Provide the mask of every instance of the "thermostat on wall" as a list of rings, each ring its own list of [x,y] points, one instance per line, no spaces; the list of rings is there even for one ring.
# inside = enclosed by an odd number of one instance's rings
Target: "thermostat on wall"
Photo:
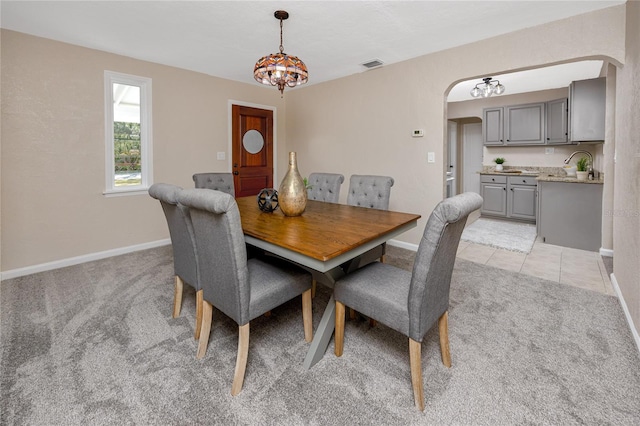
[[[415,137],[423,137],[424,135],[424,130],[422,129],[416,129],[412,131],[412,136]]]

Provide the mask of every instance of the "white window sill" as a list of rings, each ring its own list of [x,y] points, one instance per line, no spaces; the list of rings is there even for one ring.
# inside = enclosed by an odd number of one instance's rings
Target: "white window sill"
[[[134,188],[114,189],[106,190],[102,193],[106,197],[132,196],[139,195],[148,195],[148,187],[136,187]]]

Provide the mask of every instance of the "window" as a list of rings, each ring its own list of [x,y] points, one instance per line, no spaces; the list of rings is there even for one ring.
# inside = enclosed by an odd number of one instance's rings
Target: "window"
[[[105,114],[106,178],[105,195],[113,195],[134,194],[147,191],[152,182],[151,83],[151,79],[107,71],[105,71]]]

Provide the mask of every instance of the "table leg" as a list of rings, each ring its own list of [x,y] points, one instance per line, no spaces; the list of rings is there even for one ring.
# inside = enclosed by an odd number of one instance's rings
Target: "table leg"
[[[307,354],[303,365],[305,369],[309,369],[319,361],[324,356],[335,327],[335,300],[333,294],[332,294],[326,307],[319,325],[314,334],[313,340]]]

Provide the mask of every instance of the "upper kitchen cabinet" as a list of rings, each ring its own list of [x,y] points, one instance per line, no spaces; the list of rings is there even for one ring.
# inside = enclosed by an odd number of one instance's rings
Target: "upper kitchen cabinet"
[[[518,105],[483,109],[483,141],[485,146],[509,145],[513,146],[518,145],[538,145],[545,144],[545,103],[534,103],[532,104]]]
[[[605,133],[606,80],[604,76],[599,78],[571,82],[569,93],[569,112],[570,132],[569,137],[572,143],[583,142],[603,142]]]
[[[568,98],[563,98],[557,100],[546,102],[546,142],[548,145],[561,144],[566,144],[570,143],[568,136]]]
[[[487,108],[483,109],[483,120],[482,124],[483,138],[484,145],[504,145],[503,136],[503,107],[498,107],[496,108]]]
[[[504,133],[505,145],[530,145],[545,144],[545,103],[536,103],[523,105],[510,106],[504,107]]]

